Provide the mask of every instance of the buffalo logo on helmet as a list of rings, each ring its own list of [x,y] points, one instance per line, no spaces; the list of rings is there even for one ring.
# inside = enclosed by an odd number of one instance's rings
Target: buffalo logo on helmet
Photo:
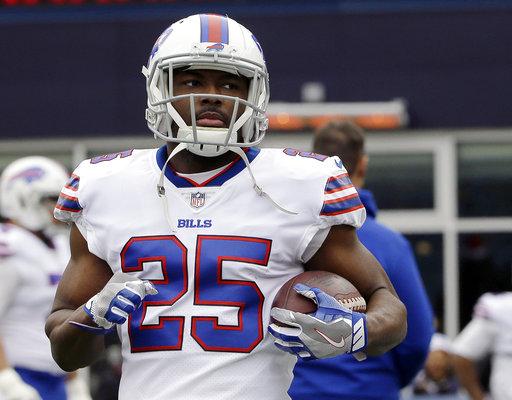
[[[207,52],[216,51],[222,51],[224,48],[224,44],[222,43],[216,43],[206,47],[207,51],[206,49]]]
[[[27,183],[31,183],[42,178],[45,174],[45,172],[42,168],[38,167],[33,167],[22,171],[19,173],[13,176],[8,182],[12,182],[16,180],[21,179],[25,180]]]

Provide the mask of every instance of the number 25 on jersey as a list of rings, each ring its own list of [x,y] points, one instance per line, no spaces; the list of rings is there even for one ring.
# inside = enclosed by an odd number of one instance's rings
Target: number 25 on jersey
[[[268,263],[272,240],[248,237],[211,235],[199,235],[197,238],[194,273],[194,305],[238,307],[238,325],[221,325],[217,316],[192,316],[191,321],[191,334],[195,341],[206,351],[238,352],[248,353],[261,342],[264,333],[262,315],[264,296],[255,282],[244,280],[230,280],[222,278],[223,261],[232,261],[255,265],[265,268]],[[128,330],[132,352],[140,352],[174,350],[182,350],[185,316],[169,316],[168,310],[187,292],[188,284],[187,249],[175,235],[157,236],[133,237],[127,242],[121,253],[121,270],[127,273],[160,268],[163,279],[150,281],[158,288],[158,294],[143,302],[142,306],[131,315],[128,322]],[[158,318],[158,323],[152,325],[142,324],[146,316],[153,312],[161,311],[165,309]]]

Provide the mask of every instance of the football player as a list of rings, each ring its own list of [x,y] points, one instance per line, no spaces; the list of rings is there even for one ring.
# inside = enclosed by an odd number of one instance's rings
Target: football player
[[[0,225],[0,400],[28,400],[41,399],[66,400],[66,373],[56,365],[51,355],[50,344],[44,332],[44,325],[51,308],[57,284],[69,257],[67,229],[60,231],[56,224],[64,226],[53,218],[52,211],[63,184],[67,179],[67,173],[61,165],[48,158],[35,156],[18,159],[6,167],[0,178],[0,212],[7,222]],[[90,400],[85,383],[79,377],[69,380],[74,395],[67,398]]]
[[[78,166],[60,197],[54,214],[61,220],[73,223],[71,234],[71,259],[62,279],[46,327],[57,363],[67,371],[92,363],[103,350],[102,334],[116,328],[122,342],[123,366],[119,399],[285,399],[297,356],[312,359],[350,352],[363,359],[365,354],[379,354],[400,343],[406,332],[405,309],[379,264],[358,241],[354,230],[363,223],[366,213],[339,159],[288,149],[258,149],[268,125],[266,114],[269,97],[269,80],[261,45],[249,30],[226,16],[208,14],[191,16],[173,24],[157,39],[144,70],[148,100],[146,119],[151,132],[168,143],[159,149],[130,150],[86,160]],[[318,310],[313,316],[269,308],[280,286],[305,269],[333,271],[352,281],[368,301],[368,314],[352,313],[317,288],[299,287],[295,290],[317,302]],[[281,324],[272,324],[266,333],[271,316]]]
[[[510,380],[512,372],[512,292],[504,292],[502,293],[487,293],[481,296],[475,305],[472,319],[455,339],[452,346],[453,360],[455,371],[461,385],[467,392],[471,400],[482,400],[488,398],[480,381],[477,370],[476,364],[490,356],[491,360],[490,395],[492,399],[501,400],[512,399],[512,386]]]

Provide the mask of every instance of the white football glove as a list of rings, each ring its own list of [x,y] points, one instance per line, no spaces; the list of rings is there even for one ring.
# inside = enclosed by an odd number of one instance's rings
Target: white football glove
[[[23,381],[15,370],[11,368],[7,368],[0,371],[0,397],[5,400],[42,400],[38,393],[34,388]]]
[[[303,284],[297,284],[293,287],[298,293],[314,301],[318,305],[315,313],[305,314],[275,307],[271,311],[271,317],[285,326],[280,326],[273,322],[268,329],[274,338],[275,345],[282,350],[296,355],[304,360],[308,360],[333,357],[345,353],[352,354],[360,361],[366,358],[364,353],[367,343],[366,315],[352,311],[341,305],[336,299],[317,288],[312,288]]]
[[[125,323],[129,315],[140,306],[144,298],[148,295],[153,295],[159,293],[150,281],[141,280],[125,273],[116,272],[101,291],[84,304],[84,311],[91,317],[98,327],[93,327],[72,321],[69,322],[83,329],[96,333],[104,334],[110,332],[115,324],[121,324]]]

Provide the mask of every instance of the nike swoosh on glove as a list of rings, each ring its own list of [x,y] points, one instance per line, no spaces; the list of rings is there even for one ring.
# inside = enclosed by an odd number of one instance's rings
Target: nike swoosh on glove
[[[153,295],[159,293],[151,282],[139,279],[131,275],[121,272],[116,272],[101,291],[86,302],[83,307],[85,311],[93,320],[96,323],[97,327],[81,324],[74,321],[70,321],[71,324],[75,325],[84,330],[99,334],[105,334],[110,332],[113,328],[115,324],[121,324],[125,323],[129,315],[140,307],[144,298],[148,295]]]
[[[313,288],[303,284],[296,284],[294,288],[298,293],[314,301],[317,305],[317,309],[314,313],[306,314],[275,307],[271,311],[271,317],[284,326],[273,323],[267,328],[274,339],[275,345],[282,350],[296,355],[304,360],[309,360],[333,357],[345,353],[352,354],[360,361],[366,358],[364,352],[367,345],[367,339],[366,316],[362,313],[354,312],[343,306],[333,297],[317,288]]]

